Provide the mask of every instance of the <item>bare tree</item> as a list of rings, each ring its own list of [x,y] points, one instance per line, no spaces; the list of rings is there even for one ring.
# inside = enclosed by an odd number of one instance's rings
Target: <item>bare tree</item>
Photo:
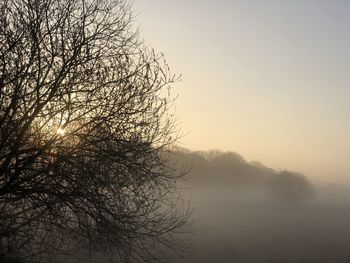
[[[144,46],[133,26],[130,5],[123,0],[2,0],[0,4],[1,15],[0,20],[0,252],[4,254],[15,253],[29,254],[66,253],[77,251],[110,252],[116,255],[141,259],[158,245],[169,245],[171,234],[181,229],[185,224],[188,215],[176,193],[175,174],[166,161],[166,152],[177,137],[173,118],[169,111],[172,102],[167,90],[168,85],[175,81],[161,55]]]

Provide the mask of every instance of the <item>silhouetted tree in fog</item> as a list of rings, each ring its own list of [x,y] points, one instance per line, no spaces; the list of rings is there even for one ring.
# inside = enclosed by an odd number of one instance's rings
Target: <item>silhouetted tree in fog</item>
[[[269,187],[269,194],[271,198],[278,200],[290,202],[294,203],[304,201],[310,199],[314,196],[314,192],[312,184],[308,181],[306,177],[300,174],[287,171],[283,171],[271,177],[268,185]]]
[[[144,47],[131,23],[130,6],[122,0],[5,0],[0,3],[1,16],[0,21],[0,252],[4,254],[19,253],[24,255],[67,252],[86,249],[91,252],[111,252],[123,257],[127,255],[140,259],[158,245],[171,246],[169,235],[185,226],[187,216],[176,194],[175,175],[166,162],[166,151],[176,138],[173,119],[168,110],[171,100],[165,87],[176,80],[161,56]]]

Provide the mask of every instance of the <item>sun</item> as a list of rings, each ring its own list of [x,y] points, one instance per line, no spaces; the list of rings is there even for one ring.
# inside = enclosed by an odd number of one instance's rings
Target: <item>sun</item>
[[[58,135],[63,136],[65,134],[65,130],[62,128],[58,128],[56,132]]]

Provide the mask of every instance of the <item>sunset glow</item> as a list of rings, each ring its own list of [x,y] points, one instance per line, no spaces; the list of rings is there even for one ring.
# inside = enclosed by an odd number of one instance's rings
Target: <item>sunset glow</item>
[[[58,135],[63,136],[65,135],[65,130],[62,128],[58,128],[56,132]]]
[[[176,108],[184,135],[181,139],[183,147],[196,150],[218,149],[238,152],[251,161],[257,160],[276,169],[289,169],[303,172],[313,179],[328,182],[338,181],[346,182],[350,181],[350,169],[348,160],[350,145],[349,135],[350,127],[350,109],[348,99],[350,95],[349,62],[349,53],[350,35],[348,30],[350,1],[219,1],[147,1],[135,0],[134,5],[146,41],[165,54],[172,71],[183,76],[182,80],[174,86],[179,97]]]

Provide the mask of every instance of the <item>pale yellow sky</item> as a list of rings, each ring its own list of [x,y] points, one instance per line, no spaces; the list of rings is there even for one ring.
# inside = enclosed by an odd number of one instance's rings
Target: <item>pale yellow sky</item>
[[[134,10],[145,41],[157,50],[164,53],[172,71],[183,75],[183,80],[173,86],[174,92],[180,95],[176,105],[179,122],[185,135],[181,140],[182,146],[194,150],[217,149],[236,151],[248,160],[257,160],[275,169],[288,169],[302,172],[313,180],[321,179],[325,182],[350,182],[350,79],[350,32],[348,28],[350,21],[350,1],[294,0],[275,1],[189,0],[134,0]]]

